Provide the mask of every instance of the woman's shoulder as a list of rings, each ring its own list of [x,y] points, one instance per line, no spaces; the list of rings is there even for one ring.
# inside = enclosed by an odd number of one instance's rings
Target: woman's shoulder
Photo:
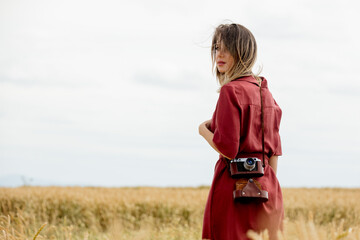
[[[244,93],[249,93],[249,91],[258,89],[259,85],[258,81],[253,77],[251,76],[247,76],[239,78],[238,78],[231,81],[222,86],[221,90],[222,89],[224,91],[229,91],[231,90],[239,94]]]
[[[237,78],[233,80],[228,83],[227,84],[240,87],[244,87],[248,86],[257,87],[255,86],[259,87],[259,83],[258,79],[251,75],[247,76],[244,76]],[[261,76],[257,77],[259,78],[263,81],[261,82],[266,82],[266,81],[265,77]]]

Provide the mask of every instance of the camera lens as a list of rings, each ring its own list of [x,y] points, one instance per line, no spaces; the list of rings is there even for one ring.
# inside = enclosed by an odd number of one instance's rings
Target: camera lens
[[[252,171],[255,167],[256,166],[255,163],[256,162],[255,159],[251,158],[247,158],[245,162],[244,163],[244,168],[249,171]]]
[[[254,160],[252,158],[248,158],[246,161],[248,165],[253,165],[254,164]]]

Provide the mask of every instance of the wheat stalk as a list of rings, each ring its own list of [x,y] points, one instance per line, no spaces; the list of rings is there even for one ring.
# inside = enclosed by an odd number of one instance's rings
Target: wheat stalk
[[[33,239],[34,240],[35,240],[42,230],[47,224],[48,223],[44,223],[39,229],[35,235]]]

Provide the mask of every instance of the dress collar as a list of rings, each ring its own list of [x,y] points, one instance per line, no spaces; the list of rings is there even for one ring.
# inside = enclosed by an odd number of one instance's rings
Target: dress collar
[[[233,81],[246,81],[257,85],[258,86],[259,86],[258,81],[251,75],[247,75],[249,76],[243,76],[239,78],[232,80]],[[260,76],[260,77],[262,80],[262,87],[267,88],[267,79],[266,81],[265,77]]]

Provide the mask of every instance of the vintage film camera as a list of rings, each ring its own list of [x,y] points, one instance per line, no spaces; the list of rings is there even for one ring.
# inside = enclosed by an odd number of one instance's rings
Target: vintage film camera
[[[243,178],[260,177],[264,175],[264,168],[262,164],[260,159],[253,157],[249,157],[247,158],[237,158],[230,160],[230,173],[232,177],[237,178]]]
[[[268,201],[268,192],[261,189],[261,184],[252,177],[260,177],[264,175],[264,168],[262,164],[260,159],[253,157],[246,158],[240,158],[234,159],[230,161],[230,171],[231,177],[240,179],[236,181],[235,188],[233,192],[233,197],[235,201],[239,201],[244,203],[255,202],[264,202]]]

